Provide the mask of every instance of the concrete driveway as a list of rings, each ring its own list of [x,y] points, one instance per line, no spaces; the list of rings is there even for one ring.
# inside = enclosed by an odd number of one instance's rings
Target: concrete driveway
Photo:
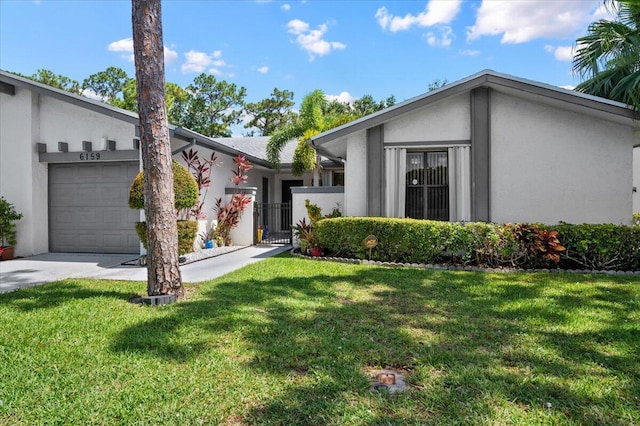
[[[88,254],[66,253],[49,253],[30,257],[0,262],[0,294],[22,288],[59,280],[67,278],[90,278],[116,280],[147,281],[147,271],[145,267],[124,265],[136,259],[137,255],[125,254]],[[213,279],[250,264],[289,250],[291,246],[273,245],[259,245],[245,248],[181,266],[183,282],[198,282]]]

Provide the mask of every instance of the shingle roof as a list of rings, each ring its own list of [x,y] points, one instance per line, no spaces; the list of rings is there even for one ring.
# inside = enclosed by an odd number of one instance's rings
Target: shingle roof
[[[214,138],[215,141],[232,149],[251,156],[262,159],[266,161],[267,157],[266,149],[269,138],[269,136],[260,136],[258,137],[241,137],[219,138]],[[291,164],[293,160],[293,156],[297,143],[297,139],[292,139],[284,148],[280,154],[281,165],[286,166]]]

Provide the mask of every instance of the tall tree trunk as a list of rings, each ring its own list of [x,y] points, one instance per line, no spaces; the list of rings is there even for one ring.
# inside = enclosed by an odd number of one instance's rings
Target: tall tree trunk
[[[132,0],[132,15],[134,48],[142,154],[144,174],[145,210],[147,226],[147,249],[148,295],[174,294],[179,297],[183,296],[183,291],[179,264],[176,214],[174,206],[174,198],[171,149],[164,92],[164,59],[160,0]]]

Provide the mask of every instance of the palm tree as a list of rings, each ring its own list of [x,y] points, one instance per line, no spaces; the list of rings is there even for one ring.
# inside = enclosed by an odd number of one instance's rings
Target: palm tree
[[[578,91],[622,102],[631,106],[640,112],[640,0],[605,0],[605,4],[614,11],[616,15],[615,20],[606,20],[602,19],[589,25],[588,30],[588,35],[577,39],[575,48],[576,52],[573,63],[573,70],[579,74],[585,80],[576,87]]]
[[[323,92],[318,89],[305,96],[302,102],[298,117],[290,123],[273,133],[267,144],[267,158],[278,170],[280,165],[280,153],[287,143],[293,139],[298,139],[298,144],[295,150],[292,167],[293,175],[300,175],[307,171],[313,170],[316,166],[316,154],[314,149],[307,144],[310,138],[324,131],[353,120],[356,116],[348,113],[335,115],[328,111],[328,102]]]

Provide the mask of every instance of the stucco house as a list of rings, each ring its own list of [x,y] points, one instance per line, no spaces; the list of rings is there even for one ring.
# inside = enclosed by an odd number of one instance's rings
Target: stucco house
[[[536,222],[554,224],[560,222],[630,224],[633,211],[640,210],[639,194],[640,186],[640,122],[636,113],[620,103],[487,70],[313,137],[310,143],[324,156],[344,162],[344,187],[337,191],[330,188],[297,188],[294,192],[294,219],[304,218],[304,199],[310,198],[326,211],[335,203],[342,203],[346,216],[377,216],[422,218],[453,221]]]
[[[0,70],[0,195],[5,196],[24,216],[17,224],[18,241],[15,255],[22,256],[50,252],[140,253],[140,246],[133,222],[140,220],[140,212],[128,208],[128,193],[131,182],[141,168],[137,114],[107,104],[50,87]],[[250,171],[248,184],[258,203],[287,201],[291,196],[291,186],[312,185],[312,174],[296,177],[289,172],[295,141],[282,152],[282,169],[277,173],[266,159],[265,149],[268,138],[209,138],[184,128],[170,126],[171,142],[174,159],[181,161],[182,150],[194,149],[207,158],[214,151],[222,165],[214,168],[204,210],[209,213],[209,220],[216,217],[212,210],[216,197],[224,197],[233,185],[230,181],[234,157],[238,154],[245,155],[255,167]],[[251,223],[239,244],[253,243],[253,223]]]

